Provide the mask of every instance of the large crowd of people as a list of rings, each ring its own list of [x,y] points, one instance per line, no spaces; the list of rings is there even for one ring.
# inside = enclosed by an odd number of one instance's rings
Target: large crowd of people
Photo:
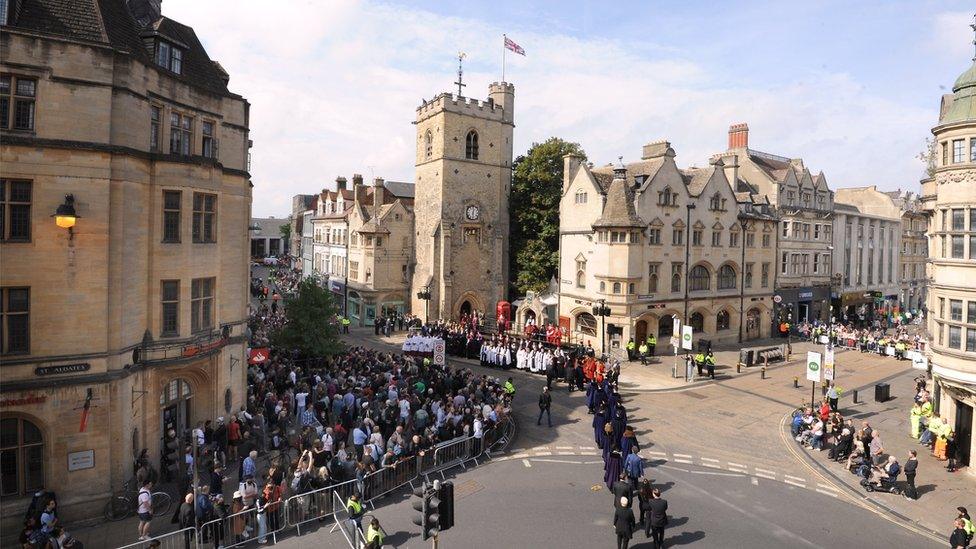
[[[858,327],[853,324],[829,324],[818,320],[812,323],[806,322],[796,325],[796,331],[800,337],[815,342],[822,342],[858,350],[864,353],[876,353],[883,356],[891,356],[900,360],[908,359],[910,351],[923,351],[926,344],[924,334],[913,324],[901,324],[891,327],[880,325]]]

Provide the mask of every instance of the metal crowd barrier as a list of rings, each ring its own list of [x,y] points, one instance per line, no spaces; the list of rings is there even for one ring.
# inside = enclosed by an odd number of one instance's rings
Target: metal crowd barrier
[[[149,547],[150,543],[159,542],[159,549],[189,549],[198,547],[196,537],[196,528],[189,527],[184,529],[153,537],[148,540],[138,542],[120,547],[119,549],[144,549]]]
[[[511,439],[516,425],[511,418],[505,418],[489,429],[479,438],[471,436],[449,441],[426,452],[369,474],[361,481],[354,479],[335,485],[292,496],[280,502],[278,508],[265,513],[265,539],[276,544],[279,533],[293,526],[300,537],[302,525],[332,517],[336,528],[341,529],[352,547],[354,543],[364,544],[363,534],[349,522],[345,503],[352,494],[359,494],[363,505],[375,506],[373,501],[406,485],[414,486],[414,482],[431,474],[441,473],[442,477],[445,470],[477,459],[483,455],[489,457],[492,448]],[[257,540],[260,528],[259,519],[256,508],[250,508],[232,515],[206,522],[199,529],[187,528],[121,547],[118,549],[146,549],[152,541],[160,541],[160,549],[209,549],[238,547]]]

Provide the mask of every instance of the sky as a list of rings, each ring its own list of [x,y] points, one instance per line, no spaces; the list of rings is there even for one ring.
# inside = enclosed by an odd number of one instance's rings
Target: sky
[[[748,122],[751,148],[788,157],[801,157],[814,174],[822,170],[831,188],[874,185],[883,190],[917,190],[924,166],[917,158],[938,117],[940,98],[974,61],[972,0],[724,2],[604,1],[383,2],[340,0],[163,0],[163,14],[193,27],[210,55],[231,73],[229,88],[251,102],[253,216],[288,217],[293,196],[332,188],[338,175],[413,182],[415,110],[423,100],[455,89],[458,51],[465,52],[465,96],[485,99],[489,83],[501,80],[503,32],[525,49],[526,56],[506,55],[506,80],[515,84],[515,155],[524,153],[533,144],[554,136],[579,143],[594,164],[638,160],[644,143],[665,139],[673,143],[679,167],[705,166],[710,155],[725,150],[729,124]]]

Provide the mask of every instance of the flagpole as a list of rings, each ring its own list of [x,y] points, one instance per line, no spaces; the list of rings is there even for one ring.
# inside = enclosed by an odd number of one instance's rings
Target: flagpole
[[[505,41],[507,37],[506,34],[503,34],[503,54],[502,75],[502,82],[505,82],[505,54],[506,46]]]

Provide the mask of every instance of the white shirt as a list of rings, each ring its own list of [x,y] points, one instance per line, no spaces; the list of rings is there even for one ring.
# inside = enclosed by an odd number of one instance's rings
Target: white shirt
[[[138,499],[138,513],[152,513],[151,494],[147,489],[143,488],[139,490]]]

